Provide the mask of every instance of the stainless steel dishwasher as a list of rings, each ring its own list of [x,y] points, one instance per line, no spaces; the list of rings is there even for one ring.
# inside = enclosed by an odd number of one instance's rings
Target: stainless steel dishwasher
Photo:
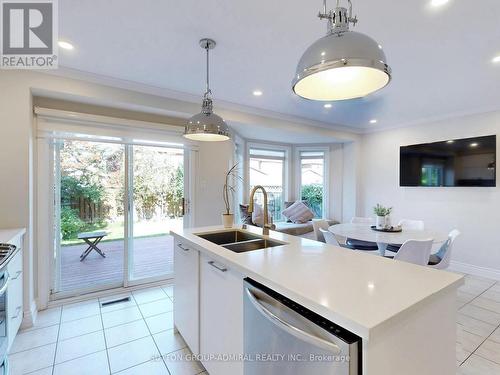
[[[362,370],[361,361],[361,339],[353,334],[255,281],[247,278],[244,285],[244,375],[360,375]]]

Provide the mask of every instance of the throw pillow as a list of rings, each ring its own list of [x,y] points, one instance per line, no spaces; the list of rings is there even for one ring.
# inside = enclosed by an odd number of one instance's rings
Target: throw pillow
[[[294,223],[305,223],[314,218],[314,214],[303,202],[297,201],[288,208],[281,213],[287,218]]]

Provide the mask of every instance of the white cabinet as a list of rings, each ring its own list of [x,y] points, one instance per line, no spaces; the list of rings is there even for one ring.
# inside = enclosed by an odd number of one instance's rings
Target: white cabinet
[[[204,255],[200,255],[200,352],[203,356],[230,354],[238,355],[243,353],[243,277],[225,265]],[[218,360],[202,361],[208,372],[215,375],[243,375],[243,362],[239,361],[230,362]]]
[[[175,237],[174,261],[175,273],[174,298],[174,323],[189,347],[194,354],[199,354],[199,252],[191,248]]]
[[[22,257],[22,252],[20,249],[13,258],[9,262],[7,266],[7,270],[10,276],[10,280],[7,293],[7,307],[6,307],[8,335],[9,341],[8,346],[10,347],[18,331],[23,319],[23,285],[22,264],[23,266]]]

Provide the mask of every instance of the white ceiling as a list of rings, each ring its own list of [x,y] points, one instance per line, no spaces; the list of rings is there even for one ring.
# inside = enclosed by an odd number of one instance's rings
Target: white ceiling
[[[321,1],[277,0],[273,1],[211,0],[143,0],[139,1],[123,0],[59,0],[60,39],[68,40],[76,46],[74,51],[60,50],[60,66],[200,96],[204,89],[204,54],[197,41],[204,36],[217,40],[217,47],[212,54],[211,81],[215,99],[336,125],[371,129],[402,126],[443,117],[500,109],[500,64],[492,64],[491,59],[500,53],[500,2],[496,0],[469,1],[453,0],[441,8],[429,7],[430,0],[394,1],[353,0],[354,12],[360,18],[356,30],[370,35],[382,44],[393,72],[393,80],[387,88],[365,99],[334,103],[332,109],[324,109],[323,104],[300,99],[292,93],[290,83],[298,60],[309,44],[325,34],[326,25],[315,17],[321,6]],[[259,98],[252,95],[254,89],[261,89],[265,94]],[[378,124],[369,124],[371,118],[377,118]]]

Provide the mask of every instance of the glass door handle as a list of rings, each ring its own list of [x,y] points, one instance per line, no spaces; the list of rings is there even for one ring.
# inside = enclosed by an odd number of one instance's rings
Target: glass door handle
[[[285,321],[285,320],[271,312],[270,310],[263,306],[249,289],[245,287],[247,297],[252,304],[263,316],[273,324],[282,330],[301,340],[330,352],[332,352],[336,355],[340,354],[341,350],[339,346],[333,343],[309,333]],[[291,310],[287,307],[280,304],[280,308],[285,310]]]

